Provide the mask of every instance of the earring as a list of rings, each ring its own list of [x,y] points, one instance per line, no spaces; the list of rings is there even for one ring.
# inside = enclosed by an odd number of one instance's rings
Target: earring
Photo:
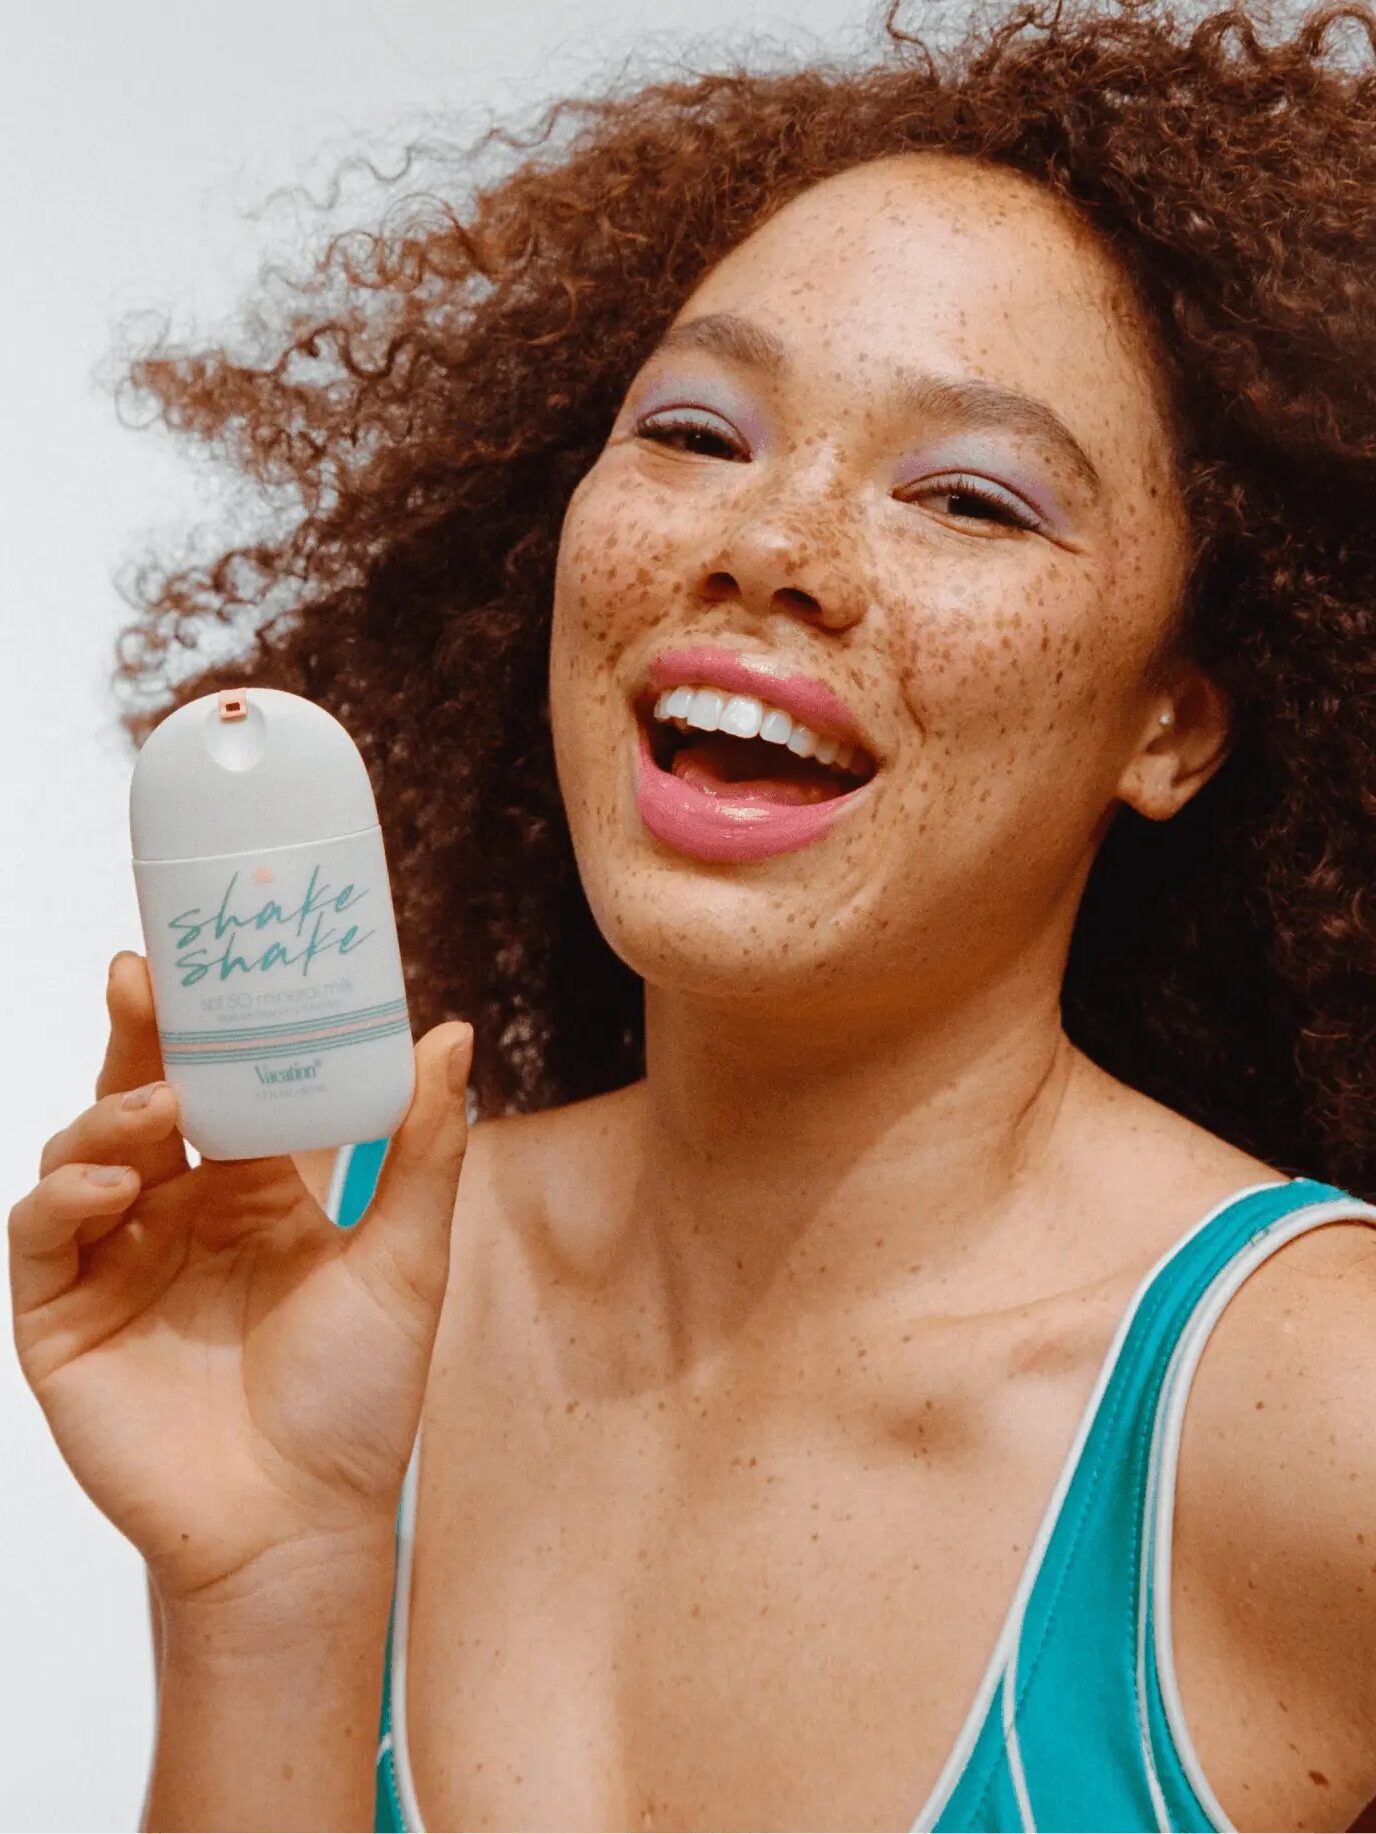
[[[1173,724],[1174,714],[1169,711],[1164,711],[1158,717],[1158,723],[1164,728],[1168,728]]]

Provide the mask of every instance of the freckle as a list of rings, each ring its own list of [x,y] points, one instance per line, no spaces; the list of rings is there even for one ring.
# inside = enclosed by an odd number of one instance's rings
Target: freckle
[[[1311,1780],[1316,1784],[1324,1787],[1328,1787],[1328,1779],[1322,1772],[1311,1769],[1308,1774]]]

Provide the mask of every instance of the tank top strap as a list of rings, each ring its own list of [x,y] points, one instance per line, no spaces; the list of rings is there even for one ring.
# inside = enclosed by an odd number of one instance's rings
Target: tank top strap
[[[918,1829],[1227,1829],[1230,1824],[1202,1774],[1180,1710],[1170,1646],[1169,1587],[1170,1530],[1181,1425],[1190,1382],[1212,1326],[1246,1276],[1290,1239],[1327,1221],[1376,1219],[1376,1210],[1331,1184],[1296,1177],[1252,1187],[1225,1200],[1176,1243],[1145,1277],[1124,1314],[1039,1534],[967,1728]]]
[[[419,1428],[412,1449],[396,1518],[394,1580],[385,1645],[382,1694],[375,1759],[374,1834],[426,1834],[409,1762],[409,1740],[406,1721],[408,1652],[410,1629],[410,1600],[414,1559],[414,1533],[421,1437]]]
[[[340,1147],[336,1154],[325,1209],[330,1218],[342,1228],[349,1229],[357,1223],[372,1198],[389,1141],[387,1136],[378,1139]]]

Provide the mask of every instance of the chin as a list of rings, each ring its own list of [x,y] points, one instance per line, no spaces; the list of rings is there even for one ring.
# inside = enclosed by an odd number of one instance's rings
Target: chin
[[[776,891],[731,880],[729,869],[703,869],[699,862],[662,861],[625,868],[584,875],[583,884],[596,924],[613,953],[651,988],[691,998],[785,1006],[794,1013],[825,984],[843,979],[848,969],[840,954],[841,939],[824,925],[808,928],[791,915]]]

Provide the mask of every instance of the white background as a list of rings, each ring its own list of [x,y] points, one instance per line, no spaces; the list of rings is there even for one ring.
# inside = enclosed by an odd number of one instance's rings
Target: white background
[[[112,953],[141,945],[128,858],[126,795],[131,760],[108,688],[114,634],[128,615],[113,578],[148,547],[171,558],[180,536],[226,508],[221,488],[188,449],[161,433],[125,429],[99,376],[128,313],[166,313],[176,341],[212,340],[251,294],[260,260],[298,250],[325,220],[280,209],[249,218],[277,187],[305,181],[318,196],[344,154],[368,149],[386,170],[419,126],[466,144],[494,119],[529,123],[542,100],[594,90],[631,55],[652,75],[662,59],[683,51],[705,69],[739,52],[752,64],[847,58],[880,41],[878,0],[500,0],[239,0],[232,8],[210,0],[10,0],[0,41],[0,533],[4,655],[0,723],[1,948],[0,1213],[33,1182],[41,1142],[88,1103],[104,1042],[103,980]],[[0,1830],[136,1829],[154,1733],[152,1675],[141,1560],[71,1477],[20,1374],[6,1329],[0,1364]],[[337,224],[371,225],[385,197],[362,179],[348,181]]]

